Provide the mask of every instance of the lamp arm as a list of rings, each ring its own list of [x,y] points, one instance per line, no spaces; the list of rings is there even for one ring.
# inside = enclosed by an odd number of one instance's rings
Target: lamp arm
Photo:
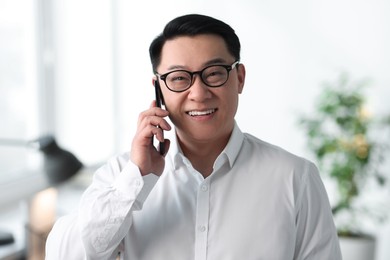
[[[29,144],[29,142],[24,140],[16,139],[8,139],[0,138],[0,145],[18,146],[25,146]]]
[[[5,138],[0,138],[0,146],[21,146],[28,147],[39,148],[39,145],[37,144],[37,140],[31,141],[23,140],[19,139],[15,139],[9,138],[11,139]]]

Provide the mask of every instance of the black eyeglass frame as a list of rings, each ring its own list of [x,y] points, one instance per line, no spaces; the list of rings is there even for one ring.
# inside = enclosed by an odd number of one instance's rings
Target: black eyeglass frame
[[[230,73],[238,64],[239,66],[239,62],[237,59],[233,64],[229,65],[217,64],[208,66],[199,71],[195,71],[193,72],[185,70],[174,70],[161,75],[157,73],[155,74],[159,79],[163,81],[165,85],[170,91],[178,93],[183,92],[187,90],[193,85],[194,81],[194,76],[198,74],[199,75],[202,82],[203,83],[207,86],[211,88],[215,88],[220,87],[226,83],[228,81]],[[203,77],[202,76],[203,72],[211,67],[215,67],[213,66],[219,66],[225,68],[227,72],[227,76],[226,80],[222,83],[217,85],[210,85],[204,81]],[[172,73],[176,73],[174,72],[184,72],[188,73],[191,77],[191,82],[188,87],[182,90],[175,90],[170,88],[166,82],[167,76]]]

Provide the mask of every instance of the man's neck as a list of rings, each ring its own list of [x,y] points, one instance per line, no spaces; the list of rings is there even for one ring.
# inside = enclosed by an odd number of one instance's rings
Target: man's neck
[[[194,168],[202,174],[204,178],[208,177],[212,172],[214,163],[217,158],[226,146],[228,142],[229,137],[219,140],[203,142],[189,142],[185,140],[181,140],[178,136],[178,141],[183,153],[189,160]]]

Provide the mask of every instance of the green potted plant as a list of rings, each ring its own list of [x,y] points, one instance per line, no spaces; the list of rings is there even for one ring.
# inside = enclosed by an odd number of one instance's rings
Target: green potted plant
[[[299,124],[305,132],[309,149],[314,156],[323,178],[334,189],[327,189],[330,194],[333,214],[340,238],[344,237],[361,238],[371,238],[360,223],[369,221],[376,222],[385,220],[388,207],[385,202],[378,201],[366,203],[371,192],[379,192],[385,185],[390,172],[385,172],[384,164],[389,145],[389,135],[390,117],[373,117],[367,110],[364,92],[369,82],[364,80],[352,82],[346,74],[342,74],[335,83],[325,83],[316,103],[312,115],[302,115],[299,119]]]

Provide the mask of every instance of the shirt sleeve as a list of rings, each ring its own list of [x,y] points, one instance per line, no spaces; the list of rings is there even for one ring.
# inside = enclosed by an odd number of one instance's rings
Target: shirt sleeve
[[[305,165],[304,173],[302,177],[301,187],[296,206],[297,210],[296,215],[296,222],[297,234],[295,255],[294,259],[305,260],[342,260],[337,233],[334,223],[330,205],[326,191],[321,179],[317,168],[314,164],[307,162]]]
[[[73,214],[59,218],[56,222],[48,236],[45,249],[45,260],[71,259],[76,259],[81,260],[86,259],[85,252],[81,241],[81,237],[79,233],[77,222],[77,215]],[[72,241],[72,243],[65,243],[62,241]]]
[[[95,173],[93,179],[92,183],[83,194],[79,205],[78,214],[72,217],[68,216],[59,219],[51,232],[46,245],[46,260],[57,259],[115,259],[122,242],[132,224],[132,212],[142,209],[143,204],[158,179],[157,175],[151,174],[141,177],[138,167],[131,162],[126,155],[112,159]]]

